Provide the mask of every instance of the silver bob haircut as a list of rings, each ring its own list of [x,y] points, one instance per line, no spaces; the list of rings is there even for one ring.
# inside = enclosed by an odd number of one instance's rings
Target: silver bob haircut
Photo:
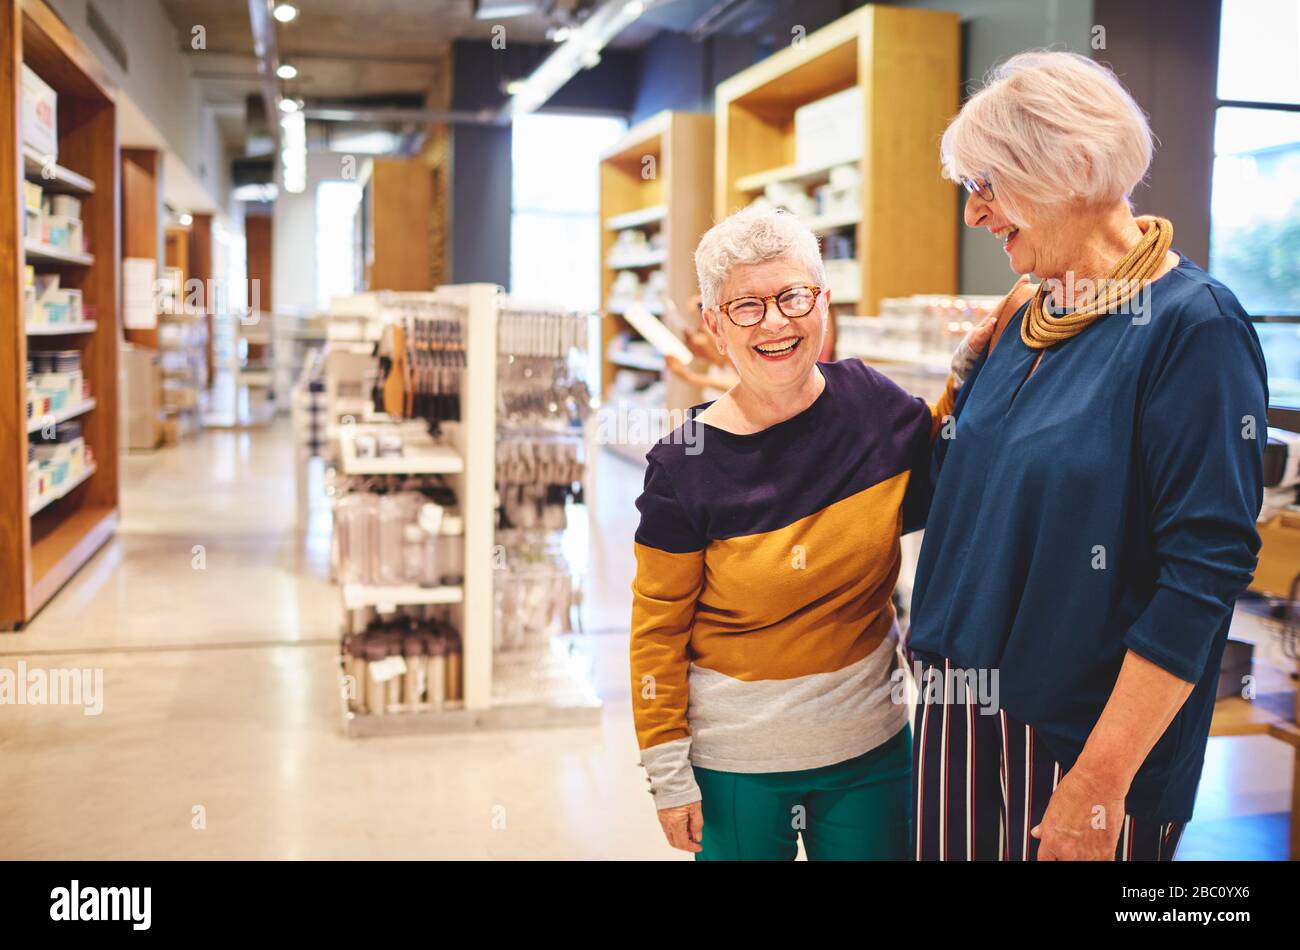
[[[735,266],[757,264],[779,259],[789,259],[808,268],[812,281],[824,287],[826,283],[826,274],[817,239],[813,232],[793,214],[770,207],[751,206],[732,214],[705,233],[695,250],[695,262],[703,307],[715,310],[720,302],[719,298],[728,275]]]
[[[941,137],[940,153],[944,176],[954,180],[989,173],[997,199],[1012,217],[1024,223],[1024,204],[1052,206],[1079,199],[1101,204],[1127,198],[1146,173],[1152,159],[1153,139],[1146,116],[1110,68],[1077,54],[1055,51],[1027,51],[1013,56],[989,72],[983,86],[963,106]]]

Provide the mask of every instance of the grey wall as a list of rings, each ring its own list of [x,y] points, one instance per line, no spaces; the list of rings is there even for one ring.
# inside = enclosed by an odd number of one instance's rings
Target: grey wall
[[[449,217],[450,233],[449,269],[451,283],[489,282],[509,288],[511,269],[512,158],[511,128],[459,125],[452,129],[452,161]]]
[[[962,17],[963,79],[968,91],[992,66],[1014,54],[1027,49],[1048,47],[1067,50],[1087,55],[1094,21],[1093,0],[905,0],[896,5],[958,12]],[[968,229],[959,221],[959,292],[969,294],[1000,294],[1009,289],[1015,278],[999,241],[985,232]]]
[[[1208,266],[1211,189],[1214,149],[1214,120],[1217,101],[1217,69],[1221,0],[1094,0],[1097,22],[1106,27],[1106,48],[1093,54],[1098,60],[1109,63],[1149,115],[1151,126],[1158,142],[1147,182],[1136,190],[1133,197],[1137,212],[1158,214],[1174,222],[1176,247],[1203,267]]]

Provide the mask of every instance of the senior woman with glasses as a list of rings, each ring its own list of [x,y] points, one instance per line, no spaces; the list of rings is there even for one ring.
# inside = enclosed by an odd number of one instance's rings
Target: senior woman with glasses
[[[1128,198],[1151,163],[1152,137],[1143,113],[1110,70],[1074,53],[1034,52],[1012,56],[964,106],[941,139],[942,166],[969,191],[964,221],[1001,239],[1013,271],[1042,279],[1032,299],[1009,315],[986,360],[976,367],[957,400],[955,437],[935,447],[940,468],[914,590],[909,647],[922,662],[915,748],[915,852],[917,859],[1172,859],[1183,825],[1191,817],[1233,605],[1255,569],[1267,403],[1265,367],[1255,332],[1233,293],[1171,247],[1174,229],[1167,219],[1134,217]],[[966,683],[994,673],[997,700],[977,709]]]
[[[992,333],[993,318],[971,333],[958,351],[945,394],[933,410],[857,360],[818,363],[831,301],[815,236],[790,214],[751,207],[719,223],[704,236],[695,252],[707,331],[735,368],[740,381],[720,398],[690,411],[691,438],[673,433],[650,450],[637,534],[630,663],[635,723],[652,793],[668,843],[704,859],[792,859],[801,833],[809,859],[904,858],[908,848],[910,751],[906,707],[891,695],[898,636],[891,596],[900,566],[900,531],[920,525],[929,490],[911,475],[917,465],[927,474],[930,440],[950,408],[961,376]]]

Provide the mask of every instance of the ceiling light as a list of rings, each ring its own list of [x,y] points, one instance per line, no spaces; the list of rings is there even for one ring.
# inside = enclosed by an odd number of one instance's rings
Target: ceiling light
[[[273,10],[273,15],[276,20],[282,23],[288,23],[294,20],[298,15],[298,9],[291,4],[286,3],[276,4]]]
[[[477,0],[474,5],[474,18],[481,20],[489,20],[502,19],[533,14],[540,12],[538,0]]]
[[[292,80],[298,75],[298,71],[296,67],[288,63],[282,63],[277,67],[276,74],[281,80]]]
[[[294,113],[298,111],[299,105],[296,100],[284,98],[280,100],[279,107],[282,112],[289,113]]]
[[[522,79],[513,79],[506,83],[505,88],[506,95],[512,96],[516,95],[524,89],[526,85],[526,81]]]
[[[504,116],[512,119],[532,112],[545,103],[581,69],[589,69],[599,64],[601,50],[623,30],[655,4],[655,0],[607,0],[597,5],[579,27],[557,28],[552,37],[557,45],[528,77],[523,89],[509,100],[503,110]]]
[[[305,118],[299,111],[281,117],[281,180],[286,191],[292,193],[302,193],[306,188],[306,149]]]
[[[552,30],[550,39],[557,44],[566,42],[570,38],[572,30],[566,26],[562,26]]]
[[[181,212],[178,217],[179,224],[184,227],[189,227],[193,222],[192,214],[185,212]]]

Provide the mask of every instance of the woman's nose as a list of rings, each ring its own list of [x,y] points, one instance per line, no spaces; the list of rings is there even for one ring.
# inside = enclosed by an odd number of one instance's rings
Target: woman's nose
[[[760,327],[765,330],[772,332],[784,329],[790,322],[780,310],[774,301],[770,300],[765,302],[766,308]]]
[[[967,226],[973,228],[981,227],[983,220],[987,217],[988,209],[986,202],[976,194],[969,193],[964,208],[964,221]]]

